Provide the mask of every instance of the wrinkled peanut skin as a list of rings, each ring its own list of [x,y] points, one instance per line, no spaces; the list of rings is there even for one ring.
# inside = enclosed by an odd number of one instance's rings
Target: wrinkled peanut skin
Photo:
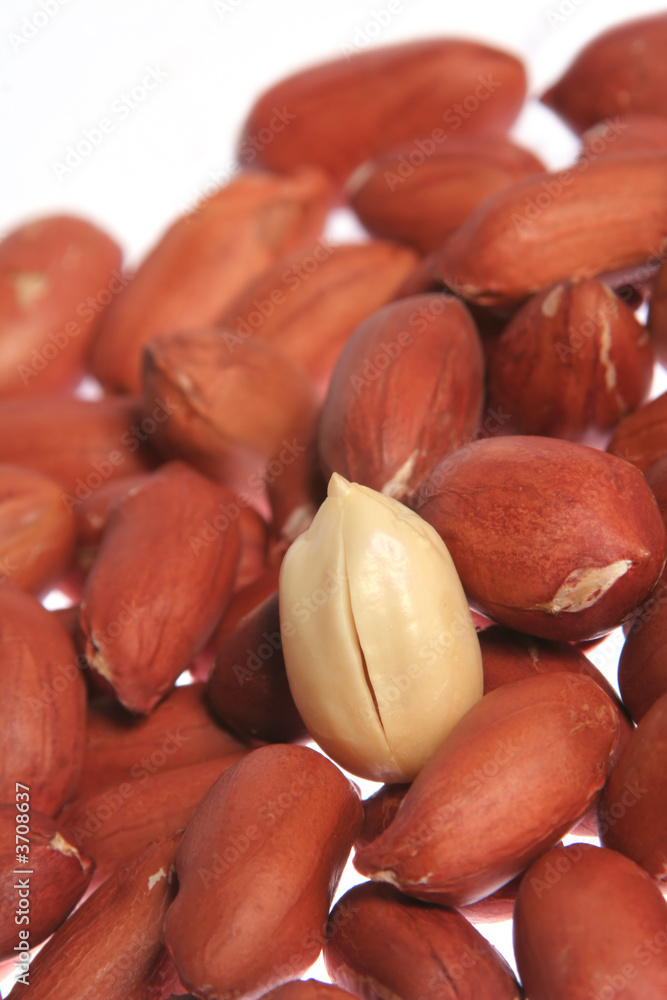
[[[664,943],[667,925],[667,904],[651,877],[633,862],[614,851],[582,843],[557,847],[545,854],[528,869],[521,883],[514,912],[514,949],[519,973],[527,995],[533,1000],[590,1000],[591,996],[614,995],[629,1000],[661,1000],[667,993],[667,950]]]
[[[456,39],[441,38],[385,47],[328,62],[286,78],[267,90],[257,101],[245,121],[239,146],[239,159],[258,156],[251,139],[264,129],[273,127],[272,141],[259,152],[258,161],[273,170],[284,171],[304,162],[318,164],[340,183],[356,166],[385,149],[430,133],[434,127],[452,119],[452,106],[470,96],[480,85],[480,78],[488,74],[499,85],[490,93],[482,88],[478,110],[457,125],[463,133],[504,133],[514,120],[525,96],[526,78],[522,64],[512,56],[495,48]],[[281,125],[275,118],[276,107],[290,115]],[[395,91],[401,94],[401,113],[397,113]]]
[[[319,437],[320,456],[325,475],[337,472],[346,478],[401,500],[407,496],[424,478],[441,457],[472,439],[480,420],[484,391],[484,365],[481,345],[474,322],[463,303],[449,295],[417,295],[394,302],[371,315],[351,335],[336,365],[322,410]]]
[[[433,272],[456,293],[480,305],[515,306],[553,283],[577,275],[587,278],[624,269],[645,270],[645,262],[660,244],[667,224],[667,152],[621,154],[588,162],[585,168],[539,174],[514,184],[489,197],[434,254]],[[537,202],[545,205],[536,217],[525,207]],[[577,232],[576,242],[570,237]]]
[[[518,436],[475,441],[446,456],[412,495],[411,506],[440,533],[451,554],[472,606],[505,626],[545,638],[578,641],[606,633],[634,615],[652,591],[663,569],[666,549],[665,530],[657,504],[643,476],[628,463],[594,448],[553,438]]]
[[[94,864],[84,851],[79,852],[65,837],[63,827],[35,809],[30,809],[29,818],[28,850],[22,851],[30,861],[24,867],[32,872],[30,883],[32,905],[30,915],[30,944],[34,947],[50,936],[67,917],[86,890],[94,871]],[[18,853],[15,848],[17,813],[15,804],[0,805],[0,944],[0,961],[17,958],[14,948],[18,941],[15,917],[17,899],[15,885],[17,881]]]
[[[598,807],[598,830],[602,844],[631,858],[655,879],[664,882],[667,878],[667,741],[667,693],[656,701],[641,720],[612,771],[601,795]]]
[[[57,390],[72,391],[82,376],[87,353],[105,312],[105,305],[122,291],[129,281],[120,272],[122,256],[120,247],[110,236],[88,221],[74,216],[57,215],[38,218],[11,231],[0,243],[0,397],[33,397]]]
[[[306,971],[319,954],[331,898],[362,821],[362,809],[358,793],[337,768],[317,752],[301,746],[271,745],[255,750],[231,767],[211,788],[186,831],[178,857],[179,893],[165,921],[165,938],[184,985],[203,997],[254,1000],[270,989]]]
[[[631,113],[653,114],[664,117],[667,112],[667,75],[663,55],[667,39],[667,17],[664,13],[625,21],[599,34],[583,48],[563,75],[540,99],[562,117],[569,126],[579,133],[604,119]]]
[[[508,965],[483,936],[459,913],[446,907],[429,905],[404,896],[391,886],[367,882],[352,888],[338,902],[330,915],[329,932],[324,951],[327,970],[337,984],[368,1000],[383,1000],[388,996],[398,996],[405,1000],[416,1000],[434,993],[443,1000],[519,1000],[521,991]]]
[[[33,597],[6,581],[0,584],[0,649],[1,653],[0,692],[4,708],[4,720],[0,758],[0,802],[14,802],[16,781],[29,786],[31,806],[50,816],[55,816],[76,789],[82,765],[85,737],[86,701],[85,685],[74,645],[61,623]]]
[[[173,836],[155,841],[131,862],[122,868],[92,895],[52,937],[30,966],[29,986],[17,985],[12,993],[35,1000],[160,1000],[179,986],[179,980],[162,941],[162,927],[166,911],[175,894],[174,859],[180,837]]]
[[[240,548],[237,523],[230,521],[209,540],[205,529],[218,515],[227,495],[214,483],[180,461],[166,464],[147,482],[127,492],[117,504],[104,535],[99,555],[86,581],[79,619],[90,666],[111,683],[120,702],[132,712],[149,714],[165,696],[211,635],[232,592]]]
[[[174,330],[207,326],[216,322],[237,293],[281,254],[319,235],[330,201],[330,186],[320,170],[298,170],[286,178],[259,172],[243,173],[202,201],[191,212],[173,222],[140,265],[129,284],[112,304],[94,341],[91,354],[92,372],[108,391],[139,392],[142,349],[147,342],[160,334]]]

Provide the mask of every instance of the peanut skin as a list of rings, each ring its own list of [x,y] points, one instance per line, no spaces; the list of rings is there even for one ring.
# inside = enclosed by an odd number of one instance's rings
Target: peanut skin
[[[301,746],[271,745],[257,749],[228,769],[205,796],[186,832],[178,857],[179,893],[167,916],[164,935],[184,985],[202,998],[253,1000],[272,988],[305,972],[318,955],[323,943],[322,933],[333,893],[361,823],[362,811],[357,791],[333,764],[314,751]]]
[[[658,888],[648,875],[633,862],[614,851],[585,844],[573,844],[566,847],[559,846],[545,854],[528,869],[521,883],[514,912],[514,948],[519,974],[530,1000],[589,1000],[593,997],[621,997],[625,1000],[661,1000],[667,993],[667,905]]]

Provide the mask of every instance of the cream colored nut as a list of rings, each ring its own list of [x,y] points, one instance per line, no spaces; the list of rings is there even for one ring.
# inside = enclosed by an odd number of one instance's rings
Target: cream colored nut
[[[281,631],[288,677],[294,700],[311,735],[335,762],[358,776],[385,782],[412,781],[464,714],[482,697],[483,678],[479,644],[460,580],[444,543],[429,525],[398,501],[333,474],[326,499],[308,531],[294,542],[284,558],[280,580]]]

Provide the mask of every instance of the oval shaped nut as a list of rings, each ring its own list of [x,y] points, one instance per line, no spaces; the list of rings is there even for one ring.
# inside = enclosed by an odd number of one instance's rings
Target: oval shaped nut
[[[50,816],[54,816],[75,791],[81,769],[84,747],[86,702],[85,685],[72,641],[58,621],[30,595],[6,582],[0,585],[0,692],[5,711],[0,762],[0,802],[15,801],[16,781],[29,787],[31,806]]]
[[[243,751],[246,747],[221,726],[211,711],[203,682],[176,687],[161,703],[150,716],[133,716],[113,699],[97,699],[88,706],[85,749],[82,771],[76,793],[78,799],[100,791],[106,787],[120,784],[134,778],[144,778],[157,772],[186,766]]]
[[[632,616],[651,593],[661,573],[665,557],[665,532],[659,510],[643,475],[626,462],[591,447],[550,438],[519,436],[476,441],[446,456],[415,492],[410,504],[438,531],[449,549],[471,604],[500,624],[546,638],[580,641],[605,633]]]
[[[581,137],[582,147],[579,155],[580,159],[593,159],[599,156],[627,152],[644,152],[667,150],[667,118],[654,114],[624,113],[608,117],[587,128]]]
[[[275,743],[308,738],[308,733],[292,698],[284,662],[277,585],[275,591],[265,600],[254,608],[218,646],[215,663],[208,685],[209,698],[214,712],[224,723],[243,737]]]
[[[325,475],[333,472],[399,500],[417,486],[441,457],[471,439],[479,423],[484,395],[484,361],[480,342],[474,323],[462,302],[448,295],[420,295],[399,300],[376,312],[358,327],[348,342],[336,366],[322,410],[319,437],[320,454]]]
[[[608,431],[643,402],[649,390],[653,372],[653,350],[645,327],[639,323],[631,309],[600,280],[571,278],[556,285],[532,298],[517,311],[495,345],[488,366],[488,406],[494,410],[502,409],[511,415],[505,429],[523,433],[579,440],[590,430]]]
[[[295,363],[303,367],[314,380],[325,387],[340,353],[351,334],[366,317],[394,298],[398,289],[417,264],[418,259],[412,250],[397,243],[381,241],[333,246],[322,240],[318,244],[309,245],[281,259],[243,290],[219,320],[225,340],[232,348],[252,338],[269,343]]]
[[[175,409],[156,431],[155,444],[168,457],[182,458],[208,475],[224,479],[239,452],[248,450],[265,459],[287,443],[314,419],[317,408],[315,387],[305,373],[270,345],[253,342],[230,345],[221,329],[209,329],[164,334],[147,344],[144,351],[143,376],[147,410],[159,399],[168,397],[177,403]]]
[[[73,557],[75,538],[75,520],[63,502],[62,489],[56,482],[37,472],[18,466],[0,464],[0,578],[9,579],[18,586],[38,594],[47,592],[63,573]]]
[[[88,221],[73,216],[62,215],[39,218],[13,230],[0,243],[0,343],[2,347],[0,369],[0,396],[32,396],[60,388],[73,388],[81,376],[86,355],[107,303],[125,287],[127,280],[120,272],[122,250],[110,236]]]
[[[72,800],[59,815],[59,821],[72,841],[94,859],[96,867],[94,885],[102,882],[157,838],[173,834],[186,828],[204,795],[224,770],[242,757],[246,750],[172,769],[158,769],[147,757],[138,761],[128,779]]]
[[[459,39],[440,38],[374,49],[312,67],[282,80],[259,97],[245,122],[238,152],[240,162],[258,162],[282,172],[302,163],[316,163],[341,182],[356,165],[401,142],[427,136],[434,148],[445,139],[450,128],[466,133],[506,132],[520,110],[526,92],[526,76],[522,64],[510,54],[497,49]],[[455,111],[456,102],[475,102],[475,112],[462,121]],[[264,127],[272,132],[271,140],[259,152],[253,139]]]
[[[609,453],[625,460],[645,472],[667,451],[667,391],[646,403],[624,418],[616,428],[607,447]]]
[[[16,885],[18,878],[30,891],[28,908],[30,949],[39,944],[55,931],[66,918],[83,894],[91,879],[94,868],[93,862],[66,839],[61,826],[36,809],[30,809],[25,819],[30,830],[25,840],[16,840],[17,812],[16,804],[0,805],[0,961],[20,957],[14,949],[20,939],[18,932],[21,927],[28,929],[26,920],[16,921],[19,898]],[[24,869],[30,874],[22,879],[17,869]],[[20,864],[19,857],[25,857],[25,864]]]
[[[96,401],[54,395],[25,399],[0,400],[0,462],[31,468],[55,480],[63,489],[63,503],[68,513],[74,511],[83,499],[89,496],[104,483],[118,477],[150,471],[159,461],[149,442],[157,421],[143,424],[144,417],[139,401],[134,399],[106,398]],[[155,419],[166,419],[170,404],[163,400]]]
[[[519,182],[486,199],[434,256],[433,272],[456,294],[483,305],[517,305],[529,296],[575,274],[585,278],[646,264],[662,241],[667,230],[667,153],[631,153],[603,158],[561,172],[540,174]]]
[[[81,630],[85,641],[85,654],[92,668],[112,684],[118,700],[132,712],[149,714],[174,684],[211,635],[231,594],[239,553],[239,539],[236,523],[228,520],[221,530],[211,526],[228,494],[185,464],[172,462],[157,471],[147,484],[132,489],[121,498],[107,527],[97,559],[86,581],[80,615]]]
[[[248,170],[195,205],[192,210],[172,224],[142,262],[129,285],[110,307],[94,341],[91,359],[92,372],[109,391],[141,392],[141,358],[144,345],[166,331],[203,328],[214,324],[237,294],[285,252],[319,236],[331,197],[330,184],[319,170],[303,169],[284,177]]]
[[[415,143],[387,152],[358,168],[346,184],[347,198],[363,225],[373,236],[405,242],[422,255],[431,254],[460,225],[485,198],[509,185],[530,175],[543,172],[546,168],[533,154],[500,135],[460,137],[451,136],[423,156]]]
[[[428,901],[460,906],[481,899],[519,874],[531,861],[555,844],[585,813],[606,780],[618,733],[617,714],[609,698],[591,678],[555,673],[513,682],[485,695],[460,722],[413,783],[392,823],[383,834],[355,855],[354,865],[363,875],[392,884],[409,895]]]
[[[17,984],[13,991],[17,997],[27,996],[32,1000],[53,1000],[57,997],[67,997],[71,1000],[137,1000],[156,1000],[181,986],[162,941],[162,927],[167,909],[176,892],[174,863],[179,837],[173,836],[156,841],[99,887],[52,937],[30,964],[29,986]],[[159,984],[159,988],[151,989],[151,984]]]
[[[582,50],[560,79],[541,97],[541,101],[554,111],[575,131],[579,133],[605,118],[634,112],[667,116],[667,73],[664,62],[664,48],[667,43],[667,15],[660,13],[652,16],[625,21],[596,36]]]
[[[667,905],[656,885],[642,869],[616,852],[584,843],[576,843],[565,847],[559,846],[545,854],[529,868],[521,883],[514,912],[514,951],[521,980],[530,1000],[587,1000],[609,996],[632,1000],[661,1000],[667,992]]]
[[[399,502],[334,474],[329,484],[329,494],[308,531],[297,539],[286,553],[281,570],[279,595],[284,658],[293,699],[310,733],[329,756],[352,773],[375,781],[411,781],[467,710],[482,696],[482,678],[479,645],[463,590],[447,550],[433,530]]]
[[[203,800],[185,834],[177,859],[179,891],[165,921],[165,938],[185,987],[205,998],[254,998],[306,971],[320,953],[330,902],[362,820],[362,809],[357,790],[328,759],[308,748],[289,745],[271,745],[252,751],[218,779]]]
[[[623,645],[618,664],[618,683],[623,703],[635,721],[639,722],[661,696],[667,693],[667,658],[664,653],[667,648],[667,608],[665,604],[667,597],[665,590],[667,582],[663,576],[649,599],[633,622]]]
[[[331,912],[324,954],[327,970],[336,983],[364,1000],[384,1000],[388,997],[399,997],[403,1000],[420,1000],[431,995],[447,1000],[520,1000],[521,990],[508,964],[490,943],[460,914],[448,908],[430,905],[405,897],[390,886],[366,882],[355,886],[342,897]]]
[[[612,771],[598,803],[598,831],[602,844],[629,857],[656,879],[664,882],[667,878],[667,693],[656,701],[640,722]]]

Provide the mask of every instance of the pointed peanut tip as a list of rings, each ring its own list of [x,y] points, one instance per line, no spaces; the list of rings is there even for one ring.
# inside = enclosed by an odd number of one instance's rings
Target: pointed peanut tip
[[[397,500],[335,474],[330,479],[327,499],[318,511],[306,535],[292,544],[282,565],[280,581],[281,624],[284,629],[283,653],[292,696],[312,736],[340,765],[355,774],[377,781],[411,781],[464,713],[482,694],[481,654],[463,590],[446,547],[433,528]],[[319,603],[316,613],[307,609],[313,594]],[[462,624],[453,643],[453,626]]]
[[[334,472],[331,477],[328,485],[327,494],[328,497],[337,498],[342,498],[350,491],[352,484],[342,476],[339,474]]]

